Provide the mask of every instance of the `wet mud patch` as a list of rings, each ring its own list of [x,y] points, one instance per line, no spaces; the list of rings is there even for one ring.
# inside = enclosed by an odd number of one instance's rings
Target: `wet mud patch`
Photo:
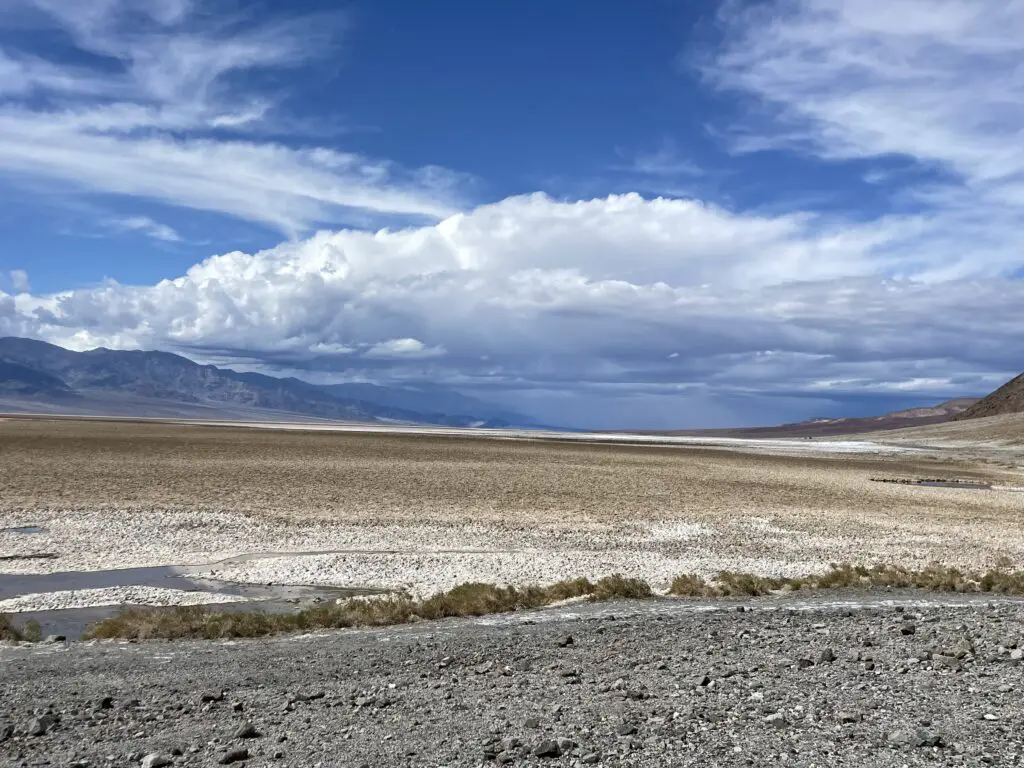
[[[36,560],[55,559],[60,556],[56,553],[29,553],[23,554],[0,555],[0,562],[16,561],[23,560]]]
[[[174,609],[172,605],[137,605],[129,601],[109,604],[53,608],[46,607],[48,593],[55,596],[72,591],[114,588],[151,587],[237,598],[237,602],[202,602],[203,607],[211,611],[249,611],[256,610],[272,613],[292,612],[313,604],[357,596],[382,594],[382,590],[372,589],[320,586],[267,584],[240,584],[212,579],[190,577],[177,567],[161,566],[146,568],[115,569],[100,571],[74,571],[46,574],[0,574],[0,601],[25,596],[37,598],[40,610],[19,610],[12,614],[20,625],[33,620],[39,624],[43,635],[61,635],[73,640],[81,639],[86,628],[95,622],[114,617],[126,608],[141,607],[156,611]]]
[[[0,528],[0,533],[24,534],[28,535],[33,534],[38,534],[46,531],[43,527],[36,525],[26,525],[24,526],[19,526]]]
[[[921,487],[950,488],[968,490],[993,490],[994,484],[971,479],[945,478],[870,478],[871,482],[898,484]]]

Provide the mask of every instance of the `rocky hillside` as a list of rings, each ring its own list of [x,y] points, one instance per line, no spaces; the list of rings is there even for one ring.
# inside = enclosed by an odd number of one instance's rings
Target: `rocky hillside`
[[[969,419],[1018,413],[1024,412],[1024,374],[1020,374],[990,394],[979,401],[959,415],[957,419]]]
[[[674,432],[663,434],[694,435],[708,435],[747,438],[798,438],[835,437],[943,423],[955,419],[979,401],[975,398],[957,398],[931,406],[924,406],[867,417],[833,418],[821,418],[774,426]]]
[[[401,406],[401,391],[385,402],[343,396],[343,390],[334,391],[294,378],[279,378],[198,364],[184,357],[160,351],[125,351],[100,348],[79,353],[32,339],[9,337],[0,339],[0,398],[25,398],[44,411],[47,403],[58,401],[63,405],[76,398],[93,407],[114,395],[154,402],[180,403],[251,410],[256,417],[260,411],[282,412],[335,420],[404,422],[458,426],[505,426],[509,423],[493,418],[494,407],[486,408],[488,415],[462,412],[422,411]],[[416,404],[428,404],[422,397]]]

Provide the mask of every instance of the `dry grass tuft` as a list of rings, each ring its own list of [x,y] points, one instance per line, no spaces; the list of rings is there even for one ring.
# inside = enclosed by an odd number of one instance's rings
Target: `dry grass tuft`
[[[279,633],[337,628],[388,626],[426,620],[487,615],[542,607],[567,599],[585,597],[593,601],[620,599],[645,599],[654,596],[650,585],[642,580],[613,574],[594,583],[586,579],[567,580],[545,587],[532,586],[520,588],[469,582],[420,601],[404,595],[367,599],[355,598],[338,603],[317,605],[291,614],[268,614],[258,611],[224,611],[195,606],[166,609],[128,609],[113,618],[95,624],[86,632],[86,638],[178,639],[183,638],[233,638],[256,637]],[[722,571],[712,581],[695,574],[682,574],[674,579],[667,593],[681,597],[748,597],[803,590],[886,588],[914,588],[937,592],[964,592],[1024,595],[1024,570],[1012,570],[1004,563],[982,574],[967,574],[957,569],[936,564],[917,571],[891,565],[857,566],[846,563],[833,566],[829,571],[800,578],[769,578],[746,573]],[[11,624],[0,616],[0,637]]]
[[[759,596],[783,589],[791,580],[776,579],[758,576],[752,574],[723,571],[718,574],[715,585],[719,596]]]
[[[617,574],[599,580],[591,597],[594,600],[629,599],[646,599],[652,597],[653,593],[649,584],[641,579],[624,577]]]
[[[0,641],[20,641],[23,639],[22,634],[11,622],[8,616],[0,614]]]
[[[33,620],[26,622],[24,626],[20,629],[13,624],[10,617],[4,614],[0,614],[0,641],[17,642],[38,642],[41,638],[41,629],[39,623]]]
[[[595,601],[615,599],[640,599],[652,597],[653,593],[649,585],[641,580],[615,575],[603,578],[595,584],[586,579],[567,580],[545,587],[532,586],[521,588],[478,583],[466,583],[423,600],[416,600],[404,595],[369,599],[355,598],[338,603],[316,605],[291,614],[269,614],[259,611],[224,611],[195,606],[160,609],[133,608],[91,626],[85,635],[87,639],[132,638],[136,639],[225,638],[258,637],[277,633],[336,628],[386,626],[426,620],[487,615],[542,607],[567,599],[585,597]]]
[[[985,573],[971,574],[955,568],[934,563],[920,570],[911,570],[900,566],[881,564],[869,567],[852,565],[848,563],[834,565],[825,573],[796,578],[775,579],[748,574],[723,571],[711,582],[698,575],[684,574],[676,577],[669,589],[669,595],[688,597],[758,596],[785,591],[806,590],[885,588],[921,589],[936,592],[1024,594],[1024,570],[1012,570],[1012,563],[1003,561]]]
[[[682,597],[707,597],[716,595],[715,588],[702,577],[696,574],[679,574],[671,583],[668,592],[672,595]]]

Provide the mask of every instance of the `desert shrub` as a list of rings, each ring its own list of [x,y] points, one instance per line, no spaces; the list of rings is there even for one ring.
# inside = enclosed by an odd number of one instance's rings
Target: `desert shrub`
[[[22,639],[27,642],[39,642],[42,638],[42,632],[40,624],[34,620],[28,620],[25,623],[21,631]]]
[[[599,579],[591,596],[591,600],[600,601],[615,599],[646,599],[652,597],[653,593],[649,584],[641,579],[625,577],[618,574]]]
[[[596,588],[594,584],[587,579],[583,578],[561,581],[549,586],[545,588],[551,601],[556,602],[563,600],[587,596],[593,594]]]
[[[696,574],[681,574],[672,581],[667,594],[682,597],[755,597],[781,591],[842,589],[847,588],[913,588],[939,592],[992,592],[1017,595],[1024,595],[1024,571],[1011,570],[1007,567],[996,567],[982,574],[966,573],[957,568],[934,563],[916,571],[890,564],[877,564],[869,567],[842,563],[834,564],[827,572],[796,578],[771,578],[748,573],[721,571],[711,582]]]
[[[782,588],[785,584],[784,580],[758,576],[751,574],[726,571],[721,571],[716,578],[716,583],[720,594],[724,596],[760,596]]]
[[[164,609],[132,608],[89,627],[86,638],[205,638],[209,639],[258,637],[278,633],[354,627],[387,626],[422,620],[476,616],[543,607],[567,599],[585,597],[595,601],[650,598],[654,595],[649,583],[617,574],[592,582],[583,578],[563,581],[547,586],[512,587],[470,582],[421,600],[400,594],[313,605],[294,613],[274,614],[248,610],[213,610],[202,605]],[[851,588],[914,588],[946,592],[991,592],[1024,596],[1024,571],[998,566],[982,574],[965,573],[955,568],[932,563],[919,571],[882,563],[868,567],[846,563],[833,565],[828,571],[799,578],[774,578],[724,570],[710,581],[697,574],[681,574],[672,581],[668,593],[680,597],[756,597],[781,591]],[[38,626],[17,630],[6,616],[0,615],[0,639],[38,639]]]
[[[447,592],[439,593],[423,601],[413,609],[416,614],[425,619],[433,619],[460,616],[477,616],[511,611],[519,607],[535,607],[521,605],[521,594],[514,587],[499,587],[491,584],[475,583],[466,583],[458,586]]]
[[[857,587],[865,584],[870,576],[867,569],[861,566],[854,566],[848,563],[833,564],[829,571],[805,579],[806,585],[816,589],[831,589]]]
[[[291,614],[269,614],[259,611],[233,610],[213,610],[204,606],[125,609],[116,616],[88,627],[85,637],[100,639],[123,638],[150,639],[259,637],[275,633],[337,628],[396,625],[412,621],[485,615],[541,607],[567,599],[586,596],[598,600],[652,597],[652,590],[646,582],[617,575],[601,579],[596,585],[585,579],[565,580],[546,587],[531,586],[522,588],[480,583],[467,583],[421,600],[415,600],[403,594],[371,598],[354,598],[336,603],[317,604]]]
[[[668,592],[671,595],[681,597],[706,597],[719,595],[717,588],[710,584],[701,576],[694,574],[681,574],[674,578],[670,585]]]
[[[996,568],[988,571],[979,578],[980,591],[1000,593],[1011,595],[1024,595],[1024,570],[1012,571]]]
[[[21,631],[16,628],[11,621],[10,617],[5,614],[0,614],[0,641],[23,641],[23,636]]]
[[[31,620],[27,621],[20,629],[14,624],[10,616],[4,614],[0,614],[0,641],[17,642],[37,642],[42,639],[41,628],[38,622]]]

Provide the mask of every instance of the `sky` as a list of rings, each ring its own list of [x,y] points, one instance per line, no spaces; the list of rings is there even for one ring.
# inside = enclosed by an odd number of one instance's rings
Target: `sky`
[[[164,349],[204,362],[321,382],[439,383],[521,409],[548,423],[579,427],[636,428],[734,426],[871,413],[989,391],[1024,368],[1024,251],[1020,235],[1024,202],[1024,3],[1016,0],[626,0],[598,3],[324,0],[0,0],[0,334],[38,338],[72,348]]]

